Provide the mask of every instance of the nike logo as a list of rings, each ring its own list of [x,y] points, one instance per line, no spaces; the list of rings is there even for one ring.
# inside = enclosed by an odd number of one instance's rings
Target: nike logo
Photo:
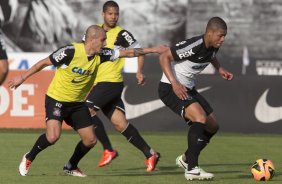
[[[94,103],[92,101],[86,100],[87,103]]]
[[[147,114],[157,110],[161,108],[165,107],[165,106],[161,100],[159,99],[146,102],[139,104],[129,104],[125,99],[125,92],[127,88],[127,86],[125,86],[123,91],[122,93],[122,97],[121,97],[125,105],[126,109],[131,109],[127,111],[126,112],[126,116],[128,120],[133,119]],[[212,87],[207,87],[196,90],[199,92],[199,93],[210,89]]]
[[[83,81],[84,80],[77,81],[74,79],[73,78],[71,82],[74,83],[79,83]]]
[[[199,142],[203,142],[205,140],[198,138],[197,141]]]
[[[255,107],[255,116],[257,119],[259,121],[263,123],[273,123],[277,121],[282,120],[282,107],[271,107],[267,102],[267,96],[269,89],[267,89],[261,96],[258,101]]]

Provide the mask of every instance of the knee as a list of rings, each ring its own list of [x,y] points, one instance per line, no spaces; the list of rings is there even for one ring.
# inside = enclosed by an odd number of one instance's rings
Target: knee
[[[92,137],[90,138],[85,139],[87,140],[83,140],[83,144],[88,147],[94,147],[95,146],[97,142],[97,138],[96,137]]]
[[[207,118],[205,115],[198,115],[200,116],[197,116],[193,119],[195,120],[191,120],[194,122],[198,122],[201,123],[206,124]]]
[[[59,140],[60,136],[61,135],[54,135],[56,134],[52,135],[48,134],[49,135],[46,134],[47,139],[50,144],[54,144]]]
[[[219,129],[219,125],[216,123],[211,129],[212,132],[216,133]]]

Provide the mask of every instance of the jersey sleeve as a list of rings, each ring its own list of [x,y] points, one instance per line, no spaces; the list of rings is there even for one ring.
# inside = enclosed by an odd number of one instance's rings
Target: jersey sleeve
[[[102,48],[100,55],[101,60],[101,64],[103,62],[109,61],[113,61],[119,58],[120,53],[118,49]]]
[[[60,66],[64,64],[67,65],[71,62],[74,56],[75,49],[73,45],[68,45],[63,47],[62,47],[57,50],[50,55],[49,57],[53,65],[57,67],[58,66]]]
[[[175,61],[180,61],[184,59],[182,56],[182,55],[184,56],[186,48],[189,44],[188,42],[187,44],[187,40],[183,40],[185,41],[181,41],[170,47],[171,52],[173,57]],[[188,57],[185,57],[186,60],[187,58],[188,60]]]
[[[121,30],[123,31],[120,31],[114,44],[114,45],[118,47],[129,48],[140,48],[140,44],[138,42],[130,32],[126,30]]]
[[[182,41],[179,42],[174,45],[170,48],[172,55],[175,61],[181,61],[193,58],[197,53],[201,47],[202,43],[203,45],[203,41],[202,37],[198,36],[200,37],[195,37]]]

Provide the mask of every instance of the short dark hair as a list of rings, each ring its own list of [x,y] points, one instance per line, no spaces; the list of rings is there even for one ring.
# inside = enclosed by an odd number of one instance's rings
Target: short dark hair
[[[226,23],[222,18],[218,17],[212,17],[208,22],[206,27],[206,31],[210,29],[216,30],[220,29],[227,30],[227,25]]]
[[[108,7],[115,7],[119,9],[119,5],[114,1],[108,1],[104,3],[103,8],[103,12],[105,12],[106,11]]]

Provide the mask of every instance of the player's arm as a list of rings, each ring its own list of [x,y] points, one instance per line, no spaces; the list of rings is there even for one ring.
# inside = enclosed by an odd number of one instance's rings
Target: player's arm
[[[170,82],[172,86],[174,92],[179,98],[183,100],[187,98],[188,96],[186,87],[179,83],[175,77],[175,76],[172,70],[171,63],[174,59],[172,54],[171,49],[165,49],[167,50],[160,54],[159,58],[159,62],[161,66],[162,70]]]
[[[14,78],[8,82],[8,84],[11,89],[15,88],[15,89],[19,86],[28,78],[34,74],[40,71],[44,68],[53,64],[51,62],[49,58],[49,57],[46,58],[41,60],[34,65],[23,74]]]
[[[19,86],[28,78],[34,74],[40,71],[44,68],[48,66],[53,65],[57,67],[61,66],[62,64],[69,65],[69,64],[72,59],[74,55],[74,46],[72,45],[68,45],[63,47],[62,47],[57,50],[51,54],[51,55],[46,58],[41,60],[34,65],[29,69],[28,68],[27,72],[17,77],[16,77],[10,81],[9,82],[9,87],[11,88],[15,88],[15,89]]]
[[[168,48],[164,45],[161,45],[159,46],[147,48],[133,48],[125,50],[119,50],[119,58],[126,57],[137,57],[152,53],[159,53],[159,54],[165,51]]]
[[[234,79],[233,78],[233,74],[222,67],[221,66],[216,57],[215,56],[211,62],[214,67],[219,73],[223,79],[230,80]]]
[[[139,56],[137,59],[137,70],[136,74],[137,82],[138,84],[143,86],[144,84],[145,86],[145,78],[146,80],[144,73],[143,75],[144,60],[144,56]]]

